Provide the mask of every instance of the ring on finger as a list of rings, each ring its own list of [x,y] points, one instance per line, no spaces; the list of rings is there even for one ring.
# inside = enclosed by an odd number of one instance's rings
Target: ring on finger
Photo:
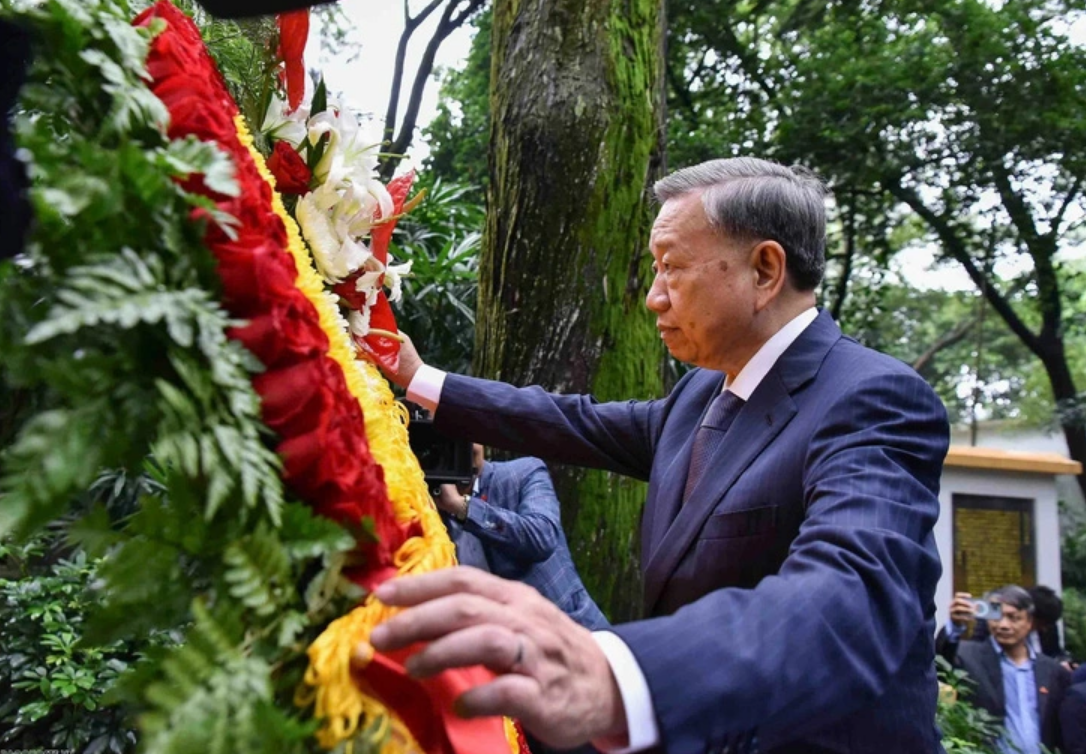
[[[517,647],[514,659],[509,669],[509,672],[516,672],[521,665],[524,659],[525,647],[524,637],[518,634],[517,637]]]

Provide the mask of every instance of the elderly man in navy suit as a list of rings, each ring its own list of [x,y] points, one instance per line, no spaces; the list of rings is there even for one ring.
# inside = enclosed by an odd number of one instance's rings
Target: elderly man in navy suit
[[[453,484],[442,484],[434,502],[442,512],[460,563],[485,570],[503,578],[522,582],[536,589],[580,625],[592,630],[607,627],[608,622],[588,593],[575,568],[561,524],[559,502],[545,464],[537,458],[523,458],[505,462],[486,462],[482,445],[474,444],[473,465],[476,475],[471,491],[462,492]]]
[[[371,640],[381,650],[427,642],[409,661],[411,672],[424,677],[450,667],[483,664],[500,673],[496,680],[463,693],[457,708],[465,715],[511,714],[546,743],[567,747],[589,740],[605,751],[654,749],[679,754],[720,752],[929,754],[942,751],[935,726],[934,593],[941,567],[932,531],[938,515],[938,485],[949,436],[946,411],[930,387],[909,367],[847,339],[814,299],[824,269],[825,188],[810,172],[751,158],[710,161],[672,174],[655,185],[661,207],[649,239],[655,275],[646,299],[665,345],[676,358],[695,366],[664,399],[609,403],[448,374],[427,367],[408,346],[392,379],[434,412],[437,429],[511,451],[623,473],[650,482],[641,525],[646,619],[588,633],[532,590],[467,567],[388,582],[376,591],[379,600],[409,608],[373,631]]]

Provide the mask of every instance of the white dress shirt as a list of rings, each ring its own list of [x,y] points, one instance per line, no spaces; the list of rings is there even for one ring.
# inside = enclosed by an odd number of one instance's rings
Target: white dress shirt
[[[592,745],[610,754],[628,754],[653,747],[661,741],[648,683],[631,650],[616,634],[606,631],[595,631],[592,635],[607,659],[621,694],[627,723],[627,735],[618,740],[594,740]],[[813,307],[804,311],[775,333],[754,355],[733,380],[726,380],[724,390],[730,390],[745,401],[749,400],[754,391],[783,353],[817,317],[818,311]],[[423,364],[416,373],[407,389],[407,398],[436,413],[446,373]]]

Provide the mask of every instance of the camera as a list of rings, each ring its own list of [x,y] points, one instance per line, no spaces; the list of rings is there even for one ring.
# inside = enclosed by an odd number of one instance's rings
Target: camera
[[[1002,616],[1002,608],[1001,603],[992,601],[980,600],[973,600],[975,616],[978,620],[999,620]]]
[[[405,400],[400,400],[409,412],[408,434],[409,444],[423,471],[427,485],[433,495],[437,495],[441,484],[451,484],[464,488],[472,483],[474,476],[472,461],[472,446],[470,442],[453,439],[435,429],[431,415],[422,407]]]

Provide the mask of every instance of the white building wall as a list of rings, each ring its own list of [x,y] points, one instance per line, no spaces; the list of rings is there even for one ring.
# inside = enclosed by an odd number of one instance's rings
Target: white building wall
[[[1056,487],[1053,475],[968,468],[945,466],[940,491],[940,514],[935,530],[936,541],[943,567],[943,573],[937,587],[936,596],[937,626],[945,625],[953,592],[953,516],[952,501],[954,493],[1032,499],[1034,503],[1034,540],[1036,548],[1036,569],[1037,583],[1052,587],[1058,594],[1062,592],[1060,569],[1060,538]]]

